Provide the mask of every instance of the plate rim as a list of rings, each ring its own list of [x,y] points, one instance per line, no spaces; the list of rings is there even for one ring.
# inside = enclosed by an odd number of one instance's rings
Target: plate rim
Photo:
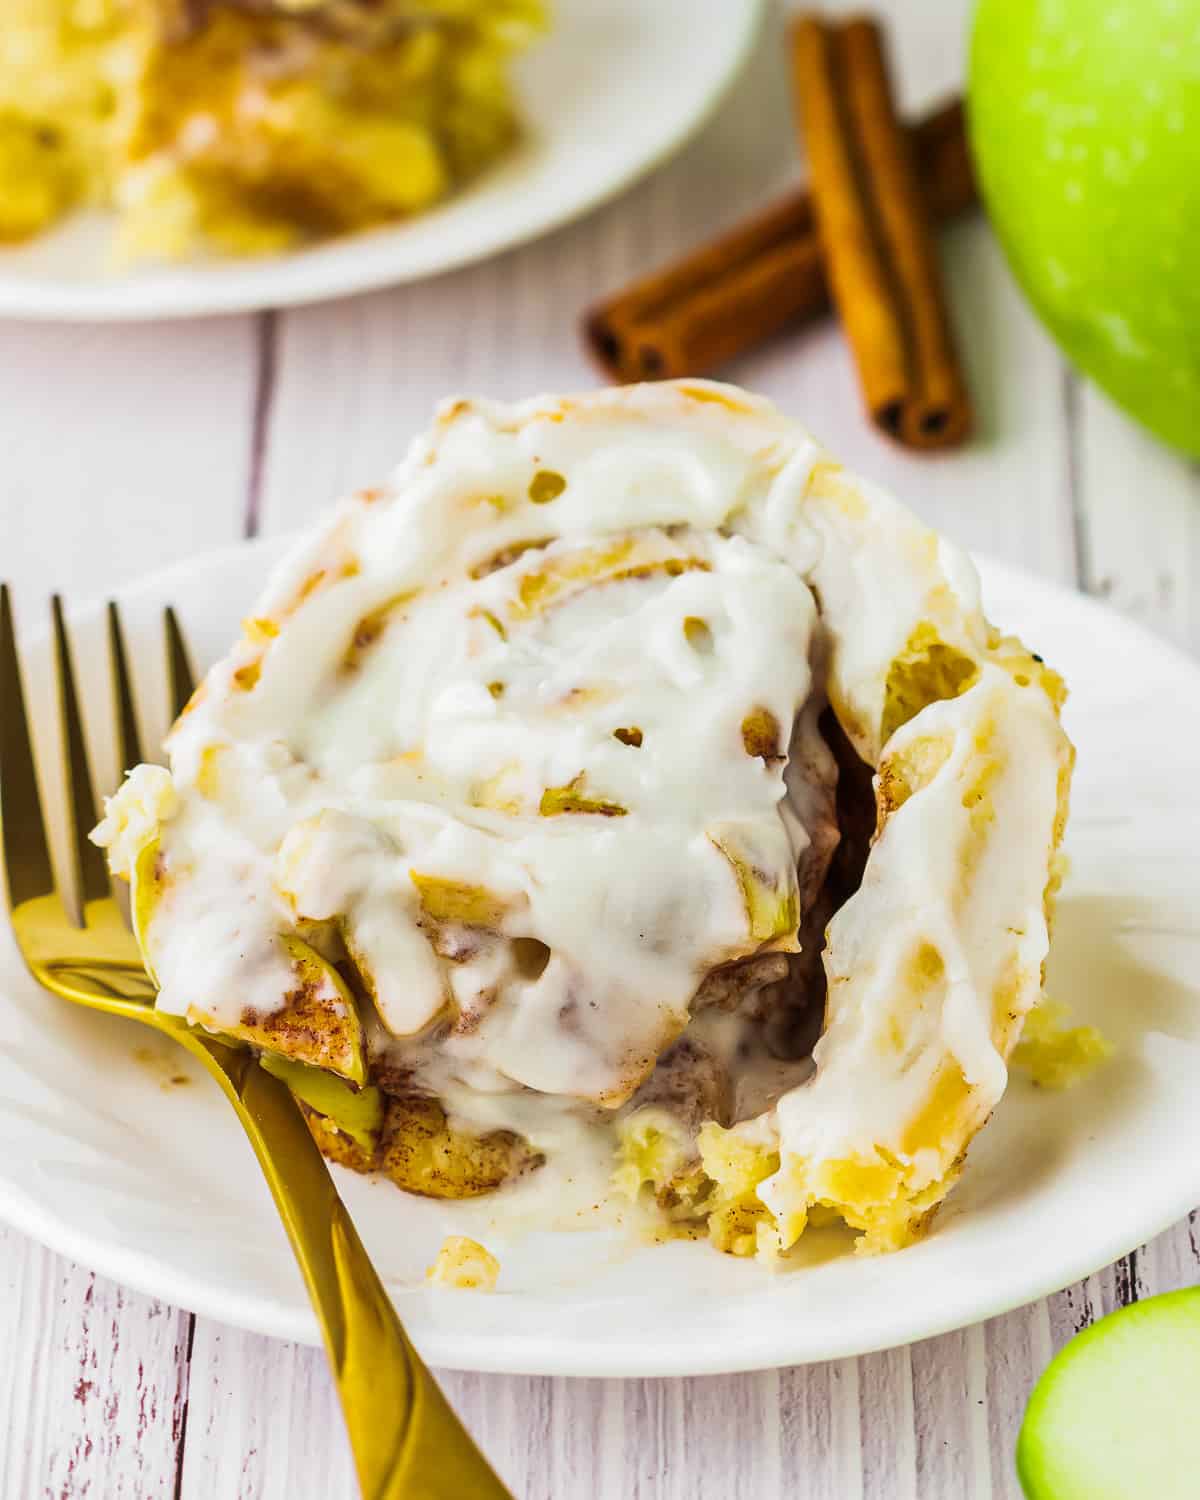
[[[96,280],[74,283],[41,276],[23,278],[6,275],[0,259],[0,318],[33,322],[97,324],[139,323],[251,314],[273,309],[308,306],[440,277],[518,248],[561,229],[605,205],[666,163],[709,122],[743,71],[763,25],[768,0],[732,0],[737,8],[733,23],[740,21],[727,59],[707,91],[649,151],[542,218],[460,246],[437,264],[394,270],[381,263],[354,272],[353,247],[356,235],[324,242],[312,249],[338,248],[351,254],[349,269],[341,258],[275,293],[257,290],[259,279],[268,284],[274,267],[295,268],[300,254],[285,254],[255,266],[254,261],[230,260],[231,279],[198,280],[183,288]],[[404,229],[403,223],[363,233],[386,233]]]
[[[819,1352],[787,1347],[786,1333],[745,1328],[736,1345],[725,1336],[709,1345],[640,1346],[580,1344],[558,1333],[521,1336],[447,1328],[419,1328],[413,1338],[425,1359],[434,1367],[475,1372],[589,1378],[649,1378],[741,1373],[853,1357],[907,1345],[979,1323],[1044,1298],[1111,1264],[1181,1220],[1200,1202],[1200,1180],[1175,1173],[1132,1228],[1124,1221],[1105,1236],[1093,1237],[1076,1255],[1058,1256],[1052,1269],[1032,1260],[1033,1272],[989,1296],[972,1286],[906,1324],[902,1333],[863,1334],[849,1318],[841,1335],[825,1336]],[[99,1239],[29,1197],[17,1184],[0,1180],[0,1221],[88,1268],[138,1292],[215,1321],[261,1335],[316,1346],[322,1341],[309,1305],[222,1288],[173,1267],[164,1257]],[[1200,663],[1174,643],[1082,592],[985,556],[975,556],[986,596],[993,588],[1027,590],[1115,624],[1200,684]],[[108,596],[129,600],[145,594],[165,596],[175,578],[255,556],[270,565],[299,534],[291,532],[210,549],[128,581]],[[402,1316],[406,1306],[439,1295],[426,1287],[392,1291]],[[79,600],[78,613],[94,612],[105,595]]]

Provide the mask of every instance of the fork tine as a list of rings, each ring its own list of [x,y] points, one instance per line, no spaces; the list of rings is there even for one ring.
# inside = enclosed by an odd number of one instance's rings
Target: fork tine
[[[126,773],[144,760],[133,697],[132,688],[119,613],[115,601],[109,601],[107,615],[110,662],[114,691],[117,727],[117,744],[119,760],[118,773]]]
[[[169,687],[172,715],[175,719],[180,715],[194,692],[195,682],[181,630],[173,607],[167,606],[164,612],[164,623],[167,645]]]
[[[110,887],[103,854],[86,836],[98,821],[87,757],[69,644],[60,596],[54,595],[52,602],[61,732],[67,784],[67,804],[72,861],[81,904],[110,896]]]
[[[6,584],[0,585],[0,826],[10,902],[13,906],[50,893],[56,888],[39,793],[28,720],[21,680],[9,590]]]

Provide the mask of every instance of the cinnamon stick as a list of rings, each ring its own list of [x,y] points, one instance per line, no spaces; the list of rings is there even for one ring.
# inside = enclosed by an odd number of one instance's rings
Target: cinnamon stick
[[[824,255],[818,241],[811,194],[804,188],[794,192],[676,262],[652,272],[595,307],[585,321],[585,340],[604,372],[620,382],[708,374],[790,324],[798,325],[826,314],[830,305]],[[931,221],[940,224],[961,214],[978,202],[967,146],[961,100],[953,99],[908,130],[919,184]]]
[[[952,337],[937,257],[909,143],[896,113],[887,77],[879,28],[871,21],[856,18],[839,27],[817,17],[802,17],[792,28],[792,58],[796,91],[810,165],[818,238],[825,254],[830,288],[853,352],[868,409],[874,421],[891,436],[916,447],[948,446],[964,438],[971,424],[970,400]]]

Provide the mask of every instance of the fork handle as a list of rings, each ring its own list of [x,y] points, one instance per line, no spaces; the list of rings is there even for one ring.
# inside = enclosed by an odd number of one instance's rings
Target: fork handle
[[[263,1070],[248,1052],[198,1040],[209,1065],[233,1103],[266,1177],[319,1321],[338,1392],[364,1500],[512,1500],[445,1399],[437,1383],[413,1347],[342,1202],[324,1160],[286,1085]]]

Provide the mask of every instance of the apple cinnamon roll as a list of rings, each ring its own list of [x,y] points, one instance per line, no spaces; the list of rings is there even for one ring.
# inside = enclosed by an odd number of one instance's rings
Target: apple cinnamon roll
[[[727,386],[684,381],[506,406],[479,400],[448,404],[385,486],[349,498],[277,568],[234,650],[214,667],[169,738],[170,771],[140,767],[111,801],[96,837],[132,884],[136,924],[163,1008],[250,1045],[294,1089],[326,1151],[354,1169],[386,1172],[405,1190],[450,1198],[488,1193],[555,1165],[566,1114],[608,1139],[615,1188],[732,1253],[785,1254],[813,1215],[843,1218],[867,1250],[899,1247],[920,1233],[959,1172],[968,1143],[1005,1091],[1006,1061],[1040,992],[1073,752],[1058,722],[1064,688],[1045,663],[985,621],[971,563],[888,497],[845,471],[774,407]]]

